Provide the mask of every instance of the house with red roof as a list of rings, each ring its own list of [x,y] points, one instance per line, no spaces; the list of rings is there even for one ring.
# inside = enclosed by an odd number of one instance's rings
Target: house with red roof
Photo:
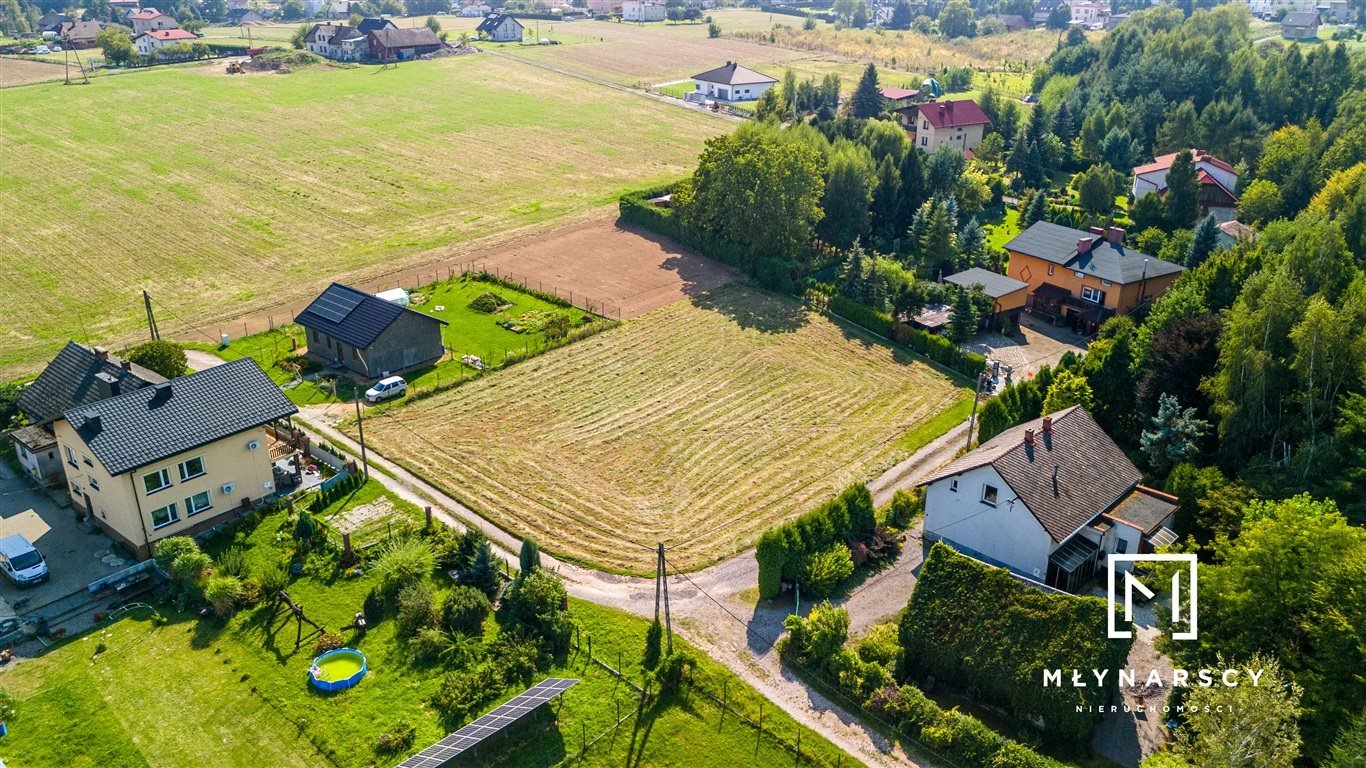
[[[1234,167],[1204,150],[1194,148],[1190,150],[1200,185],[1200,202],[1203,210],[1221,222],[1234,220],[1238,201],[1236,193],[1238,173]],[[1153,162],[1135,167],[1131,193],[1135,201],[1151,193],[1165,194],[1167,187],[1167,175],[1178,152],[1156,157]]]
[[[912,106],[919,100],[920,94],[919,90],[900,87],[887,87],[880,90],[880,94],[887,103],[888,111]]]
[[[129,17],[135,35],[154,30],[178,29],[178,23],[175,17],[161,12],[154,8],[149,7],[143,9]]]
[[[925,153],[932,153],[942,146],[950,146],[965,154],[979,146],[991,122],[978,105],[970,99],[933,101],[893,111],[909,134],[913,145]]]
[[[144,32],[134,37],[133,42],[139,54],[145,57],[150,57],[155,53],[169,47],[182,43],[191,43],[198,40],[198,36],[186,30],[177,29],[161,29]]]

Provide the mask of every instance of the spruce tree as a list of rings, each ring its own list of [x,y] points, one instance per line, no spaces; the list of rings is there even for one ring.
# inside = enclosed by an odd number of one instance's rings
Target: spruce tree
[[[851,115],[856,118],[874,118],[883,112],[883,101],[878,86],[878,75],[876,67],[873,63],[869,63],[862,76],[850,101],[850,107]]]
[[[1048,205],[1047,194],[1045,190],[1035,190],[1030,198],[1029,204],[1023,212],[1021,222],[1022,228],[1027,228],[1037,222],[1047,220],[1048,216]]]
[[[961,344],[972,338],[977,329],[977,316],[967,290],[962,289],[955,291],[948,330],[950,339],[957,344]]]
[[[942,201],[934,201],[930,206],[930,210],[925,222],[925,228],[920,240],[920,256],[922,265],[932,271],[937,271],[952,267],[954,257],[957,251],[955,223],[945,205]]]
[[[1218,238],[1219,230],[1213,215],[1207,215],[1195,230],[1194,237],[1187,251],[1185,262],[1186,266],[1193,268],[1203,263],[1219,246]]]
[[[536,569],[540,567],[540,558],[539,547],[531,537],[525,537],[522,542],[519,554],[519,567],[521,572],[520,576],[524,577]]]
[[[959,254],[958,265],[960,269],[981,266],[985,253],[986,242],[984,230],[976,218],[972,217],[966,222],[958,233],[957,244]]]
[[[889,154],[879,162],[870,211],[873,232],[883,244],[889,244],[900,230],[897,219],[901,184],[896,165]],[[912,149],[907,152],[917,151]]]

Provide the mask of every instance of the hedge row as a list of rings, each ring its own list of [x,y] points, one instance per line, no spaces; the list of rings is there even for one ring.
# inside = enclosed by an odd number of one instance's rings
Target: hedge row
[[[932,549],[899,625],[899,637],[903,653],[901,679],[934,677],[991,705],[1004,707],[1020,725],[1042,722],[1045,743],[1084,752],[1114,690],[1109,687],[1043,686],[1043,672],[1047,669],[1116,669],[1124,667],[1132,640],[1109,640],[1103,632],[1107,607],[1104,599],[1055,593],[1023,584],[1005,571],[968,558],[939,542]]]
[[[873,498],[865,485],[859,483],[850,486],[834,499],[791,521],[765,531],[759,539],[756,548],[756,557],[759,566],[758,585],[761,599],[779,595],[782,579],[796,580],[807,557],[829,551],[836,545],[842,545],[872,535],[876,527],[876,516]]]
[[[358,472],[350,472],[346,477],[314,495],[309,507],[310,511],[316,514],[321,514],[326,508],[339,499],[359,489],[364,482],[364,477]]]
[[[974,378],[985,369],[986,359],[978,354],[961,350],[946,337],[916,329],[900,322],[895,322],[891,316],[841,295],[835,295],[830,299],[829,308],[835,314],[862,327],[886,337],[944,366]]]
[[[965,768],[1063,768],[1064,764],[1043,755],[990,729],[980,721],[955,709],[945,711],[912,685],[878,691],[868,700],[867,707],[940,756],[947,757],[956,765]]]

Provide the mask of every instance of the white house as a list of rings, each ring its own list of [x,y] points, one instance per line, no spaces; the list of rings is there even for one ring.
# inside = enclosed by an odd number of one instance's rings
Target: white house
[[[343,61],[358,61],[364,58],[369,52],[367,37],[351,26],[334,24],[315,24],[305,36],[305,48],[310,52],[332,60]]]
[[[482,38],[486,38],[496,42],[519,42],[523,39],[524,31],[524,26],[509,14],[490,14],[476,27],[476,33]]]
[[[147,7],[129,17],[132,24],[133,30],[135,35],[148,31],[174,29],[178,28],[178,21],[172,16],[159,12],[156,8]]]
[[[1175,497],[1140,485],[1142,474],[1081,406],[1075,406],[1009,429],[920,481],[925,490],[924,545],[941,541],[973,557],[1059,589],[1075,591],[1085,586],[1109,554],[1143,553],[1176,541],[1169,526],[1176,509]]]
[[[624,21],[645,22],[663,21],[666,16],[666,8],[664,3],[656,2],[651,2],[647,0],[628,0],[622,4],[622,17]]]
[[[1071,24],[1085,26],[1089,28],[1097,24],[1103,24],[1110,14],[1111,8],[1109,2],[1079,1],[1067,2],[1071,12]]]
[[[1235,217],[1238,198],[1235,192],[1238,180],[1238,172],[1233,166],[1201,149],[1191,149],[1192,162],[1195,167],[1201,187],[1200,200],[1203,210],[1214,215],[1218,221],[1230,221]],[[1131,193],[1135,201],[1151,193],[1165,194],[1167,187],[1167,175],[1178,152],[1157,157],[1152,163],[1135,167]]]
[[[695,82],[695,92],[706,98],[722,101],[750,101],[759,99],[766,92],[777,83],[776,79],[728,60],[723,66],[691,77]]]
[[[181,43],[191,43],[198,39],[196,35],[185,30],[176,28],[172,29],[160,29],[144,32],[134,37],[133,42],[139,54],[145,57],[149,57],[156,51]]]
[[[969,99],[934,101],[893,110],[907,131],[914,146],[926,153],[934,153],[941,145],[948,145],[966,154],[981,144],[990,120],[975,102]]]
[[[487,16],[491,12],[491,8],[488,4],[475,4],[465,5],[456,10],[455,15],[465,18],[478,18]]]

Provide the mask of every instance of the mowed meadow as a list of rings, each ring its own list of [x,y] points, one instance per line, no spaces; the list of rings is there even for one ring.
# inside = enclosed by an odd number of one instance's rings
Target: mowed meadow
[[[373,448],[431,480],[510,533],[532,536],[544,549],[574,561],[624,572],[651,572],[656,541],[667,542],[675,567],[692,570],[743,550],[768,526],[814,507],[854,481],[863,481],[909,453],[898,440],[960,399],[958,384],[912,356],[803,308],[796,300],[733,284],[666,307],[591,338],[551,352],[495,375],[366,420],[365,437]]]
[[[7,276],[0,288],[0,380],[34,371],[68,337],[112,344],[134,336],[143,319],[140,290],[149,289],[161,310],[162,330],[231,318],[257,309],[303,301],[333,279],[362,279],[451,256],[463,244],[607,205],[623,190],[679,177],[691,171],[705,139],[732,128],[728,122],[493,55],[470,55],[390,67],[311,67],[286,75],[226,76],[221,65],[132,73],[82,86],[40,85],[3,91],[0,112],[0,246]]]

